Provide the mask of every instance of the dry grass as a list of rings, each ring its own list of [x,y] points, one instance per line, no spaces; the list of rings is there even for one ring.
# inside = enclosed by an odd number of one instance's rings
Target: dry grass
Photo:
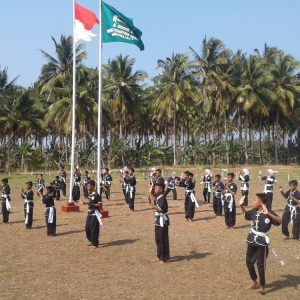
[[[192,224],[184,224],[183,205],[183,190],[179,191],[179,201],[169,201],[170,223],[170,245],[172,260],[163,267],[150,262],[155,256],[153,213],[148,205],[146,196],[147,188],[146,183],[139,175],[138,191],[135,213],[130,213],[125,206],[118,182],[114,182],[111,202],[104,201],[105,208],[109,210],[111,217],[104,220],[105,228],[101,230],[101,246],[98,250],[87,247],[84,229],[86,214],[86,207],[82,208],[80,213],[70,214],[60,213],[60,207],[65,201],[60,201],[56,204],[58,211],[57,237],[47,237],[44,223],[43,208],[36,196],[35,201],[33,230],[26,230],[23,221],[22,200],[17,196],[21,185],[27,178],[21,175],[10,178],[13,191],[12,212],[9,225],[0,224],[0,261],[1,299],[168,299],[252,299],[258,296],[257,291],[248,291],[243,288],[249,284],[249,278],[245,264],[246,238],[250,224],[244,220],[238,211],[236,230],[226,230],[223,217],[214,218],[211,205],[202,204],[196,213],[196,221]],[[300,279],[300,243],[292,240],[284,241],[279,227],[273,227],[270,233],[271,240],[270,253],[267,264],[267,297],[274,299],[299,299]],[[287,183],[287,173],[279,173],[274,208],[281,215],[286,202],[278,194],[278,185]],[[262,183],[256,182],[254,176],[251,188],[251,196],[262,189]],[[197,183],[197,198],[202,200],[200,187]],[[299,175],[297,169],[289,168],[292,176]]]

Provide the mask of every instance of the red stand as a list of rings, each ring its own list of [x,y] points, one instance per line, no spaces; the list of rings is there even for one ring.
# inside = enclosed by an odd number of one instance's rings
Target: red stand
[[[109,216],[109,212],[104,210],[102,211],[100,211],[100,212],[102,216],[102,218],[108,218]]]
[[[74,204],[75,203],[71,203],[67,202],[66,204],[61,207],[62,212],[79,212],[79,206]]]

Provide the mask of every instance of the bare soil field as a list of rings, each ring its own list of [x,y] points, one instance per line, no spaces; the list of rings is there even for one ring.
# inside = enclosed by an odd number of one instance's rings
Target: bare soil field
[[[251,299],[263,297],[270,299],[300,299],[300,242],[292,240],[284,241],[280,227],[273,226],[270,232],[271,245],[267,265],[267,296],[260,296],[257,291],[244,289],[251,283],[245,264],[246,238],[251,223],[244,220],[238,208],[236,229],[230,230],[226,229],[223,217],[215,217],[210,204],[205,204],[202,200],[202,187],[199,183],[202,169],[190,169],[196,176],[197,184],[196,195],[201,205],[196,211],[195,223],[184,223],[184,190],[179,188],[179,200],[173,201],[169,193],[170,241],[171,261],[164,265],[158,265],[151,262],[156,253],[154,238],[153,212],[150,208],[147,199],[148,181],[144,180],[142,172],[137,172],[138,183],[135,212],[129,212],[125,204],[118,180],[119,174],[113,173],[112,197],[110,202],[104,200],[104,208],[109,210],[110,217],[104,220],[104,228],[101,228],[100,239],[101,246],[97,249],[88,248],[84,230],[87,208],[81,206],[79,213],[62,213],[60,209],[67,199],[62,199],[56,203],[57,211],[57,237],[50,237],[46,235],[44,216],[44,209],[39,198],[35,195],[34,221],[32,230],[26,230],[24,223],[23,202],[19,196],[20,189],[26,181],[34,178],[29,175],[16,174],[10,177],[10,183],[12,190],[12,211],[9,224],[0,224],[0,263],[1,299],[163,299]],[[275,188],[273,209],[281,216],[286,202],[279,194],[278,188],[281,184],[287,190],[288,173],[291,179],[300,179],[300,173],[297,167],[274,167],[279,171]],[[252,175],[250,185],[250,205],[255,193],[263,191],[263,183],[257,180],[258,168],[249,168]],[[165,177],[169,176],[172,169],[164,169]],[[241,195],[239,190],[236,197],[237,202]],[[214,175],[222,170],[214,169]],[[47,183],[51,180],[45,176]]]

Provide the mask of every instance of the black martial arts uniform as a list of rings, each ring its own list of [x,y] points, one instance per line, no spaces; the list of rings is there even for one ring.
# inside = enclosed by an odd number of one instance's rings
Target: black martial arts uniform
[[[292,196],[297,199],[300,200],[300,192],[297,190],[292,191],[290,190],[283,194],[283,195],[287,200],[287,204],[284,210],[284,212],[282,218],[282,233],[287,237],[289,237],[289,233],[288,226],[290,222],[293,224],[292,234],[294,239],[299,239],[299,229],[300,231],[299,225],[299,221],[298,223],[299,218],[300,206],[295,203],[291,197]]]
[[[204,201],[210,203],[211,188],[212,180],[212,176],[210,175],[204,175],[202,180],[204,185],[203,192]]]
[[[23,193],[26,196],[24,197],[23,195],[24,203],[24,209],[25,225],[27,229],[31,229],[32,228],[33,218],[33,206],[34,208],[33,198],[34,194],[32,190],[28,190]]]
[[[218,216],[222,216],[223,207],[222,202],[222,196],[223,198],[222,192],[224,189],[225,188],[223,183],[221,181],[219,182],[214,182],[213,185],[214,192],[213,201],[213,207],[214,213]]]
[[[81,177],[80,173],[75,173],[73,179],[74,183],[73,181],[72,197],[73,201],[78,202],[80,198],[80,187]]]
[[[157,207],[161,209],[163,211],[160,213],[156,212],[155,215],[155,240],[157,248],[157,257],[162,261],[166,261],[170,259],[169,242],[168,230],[169,222],[169,218],[167,214],[168,212],[168,203],[165,195],[159,195],[161,196],[157,197],[156,202]]]
[[[134,205],[136,189],[136,179],[134,175],[132,176],[124,179],[125,186],[126,190],[126,202],[129,206],[129,209],[133,211],[134,209]]]
[[[94,207],[94,205],[101,205],[102,202],[101,197],[95,190],[94,192],[89,194],[88,197],[89,202],[88,207],[88,214],[87,216],[85,230],[87,239],[91,242],[93,246],[98,247],[99,243],[100,225],[101,219],[99,211],[99,208]]]
[[[88,175],[84,175],[83,178],[83,190],[84,198],[87,199],[88,199],[88,194],[89,194],[87,189],[87,185],[88,183],[91,179]]]
[[[226,185],[226,189],[224,194],[223,197],[224,208],[225,224],[229,227],[233,227],[235,226],[236,218],[236,207],[234,194],[237,192],[237,186],[235,183],[231,182]],[[233,196],[229,191],[230,188],[230,191],[234,193]]]
[[[50,236],[55,236],[56,234],[56,211],[54,202],[54,198],[52,194],[51,195],[45,196],[43,196],[42,201],[42,202],[45,206],[45,218],[47,229],[47,235]]]
[[[247,207],[248,205],[249,186],[249,179],[250,181],[249,175],[241,175],[240,174],[239,179],[241,182],[241,190],[242,196],[245,196],[244,203],[244,207]]]
[[[257,263],[257,267],[258,271],[261,288],[265,286],[265,277],[266,259],[268,255],[268,246],[270,242],[269,238],[267,234],[271,227],[271,225],[279,226],[280,224],[275,222],[262,212],[255,209],[253,209],[245,213],[245,219],[251,222],[251,227],[250,232],[247,238],[248,248],[247,246],[246,262],[249,273],[252,280],[255,281],[257,280],[257,275],[255,269],[255,263]],[[276,216],[277,216],[274,212],[270,210],[269,212]]]
[[[3,223],[8,223],[9,221],[9,215],[11,207],[10,204],[11,200],[10,195],[10,186],[8,185],[3,185],[1,190],[2,194],[1,198],[2,210]]]
[[[42,195],[45,187],[45,180],[43,178],[39,178],[41,179],[38,179],[37,184],[37,192],[41,195]]]
[[[66,196],[66,185],[67,175],[65,170],[61,170],[63,171],[60,171],[59,175],[60,179],[60,188],[62,192],[62,195],[65,196]]]
[[[112,177],[110,174],[102,174],[102,185],[104,188],[105,196],[107,200],[110,200],[110,191],[111,187]],[[102,193],[102,188],[101,191]]]
[[[177,196],[176,181],[180,180],[179,177],[173,176],[172,176],[168,178],[167,183],[167,188],[165,192],[165,196],[167,196],[170,192],[171,191],[172,191],[173,199],[173,200],[177,200]]]
[[[181,187],[184,187],[185,189],[185,200],[184,204],[185,212],[185,219],[188,220],[188,219],[192,220],[194,219],[195,209],[195,203],[194,194],[195,182],[191,179],[187,179],[186,181],[182,181],[182,180],[177,184]]]
[[[264,189],[264,193],[267,194],[268,198],[268,200],[266,204],[267,209],[272,209],[273,193],[273,186],[275,182],[275,178],[272,174],[270,177],[270,175],[268,176],[263,176],[262,175],[261,180],[265,181]]]
[[[60,199],[60,180],[54,180],[51,185],[52,185],[54,189],[53,196],[58,202]]]

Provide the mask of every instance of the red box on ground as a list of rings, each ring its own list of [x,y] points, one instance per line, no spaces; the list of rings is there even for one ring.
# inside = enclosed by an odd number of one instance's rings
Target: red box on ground
[[[67,202],[66,204],[61,207],[62,212],[79,212],[79,206],[73,203],[71,203]]]

